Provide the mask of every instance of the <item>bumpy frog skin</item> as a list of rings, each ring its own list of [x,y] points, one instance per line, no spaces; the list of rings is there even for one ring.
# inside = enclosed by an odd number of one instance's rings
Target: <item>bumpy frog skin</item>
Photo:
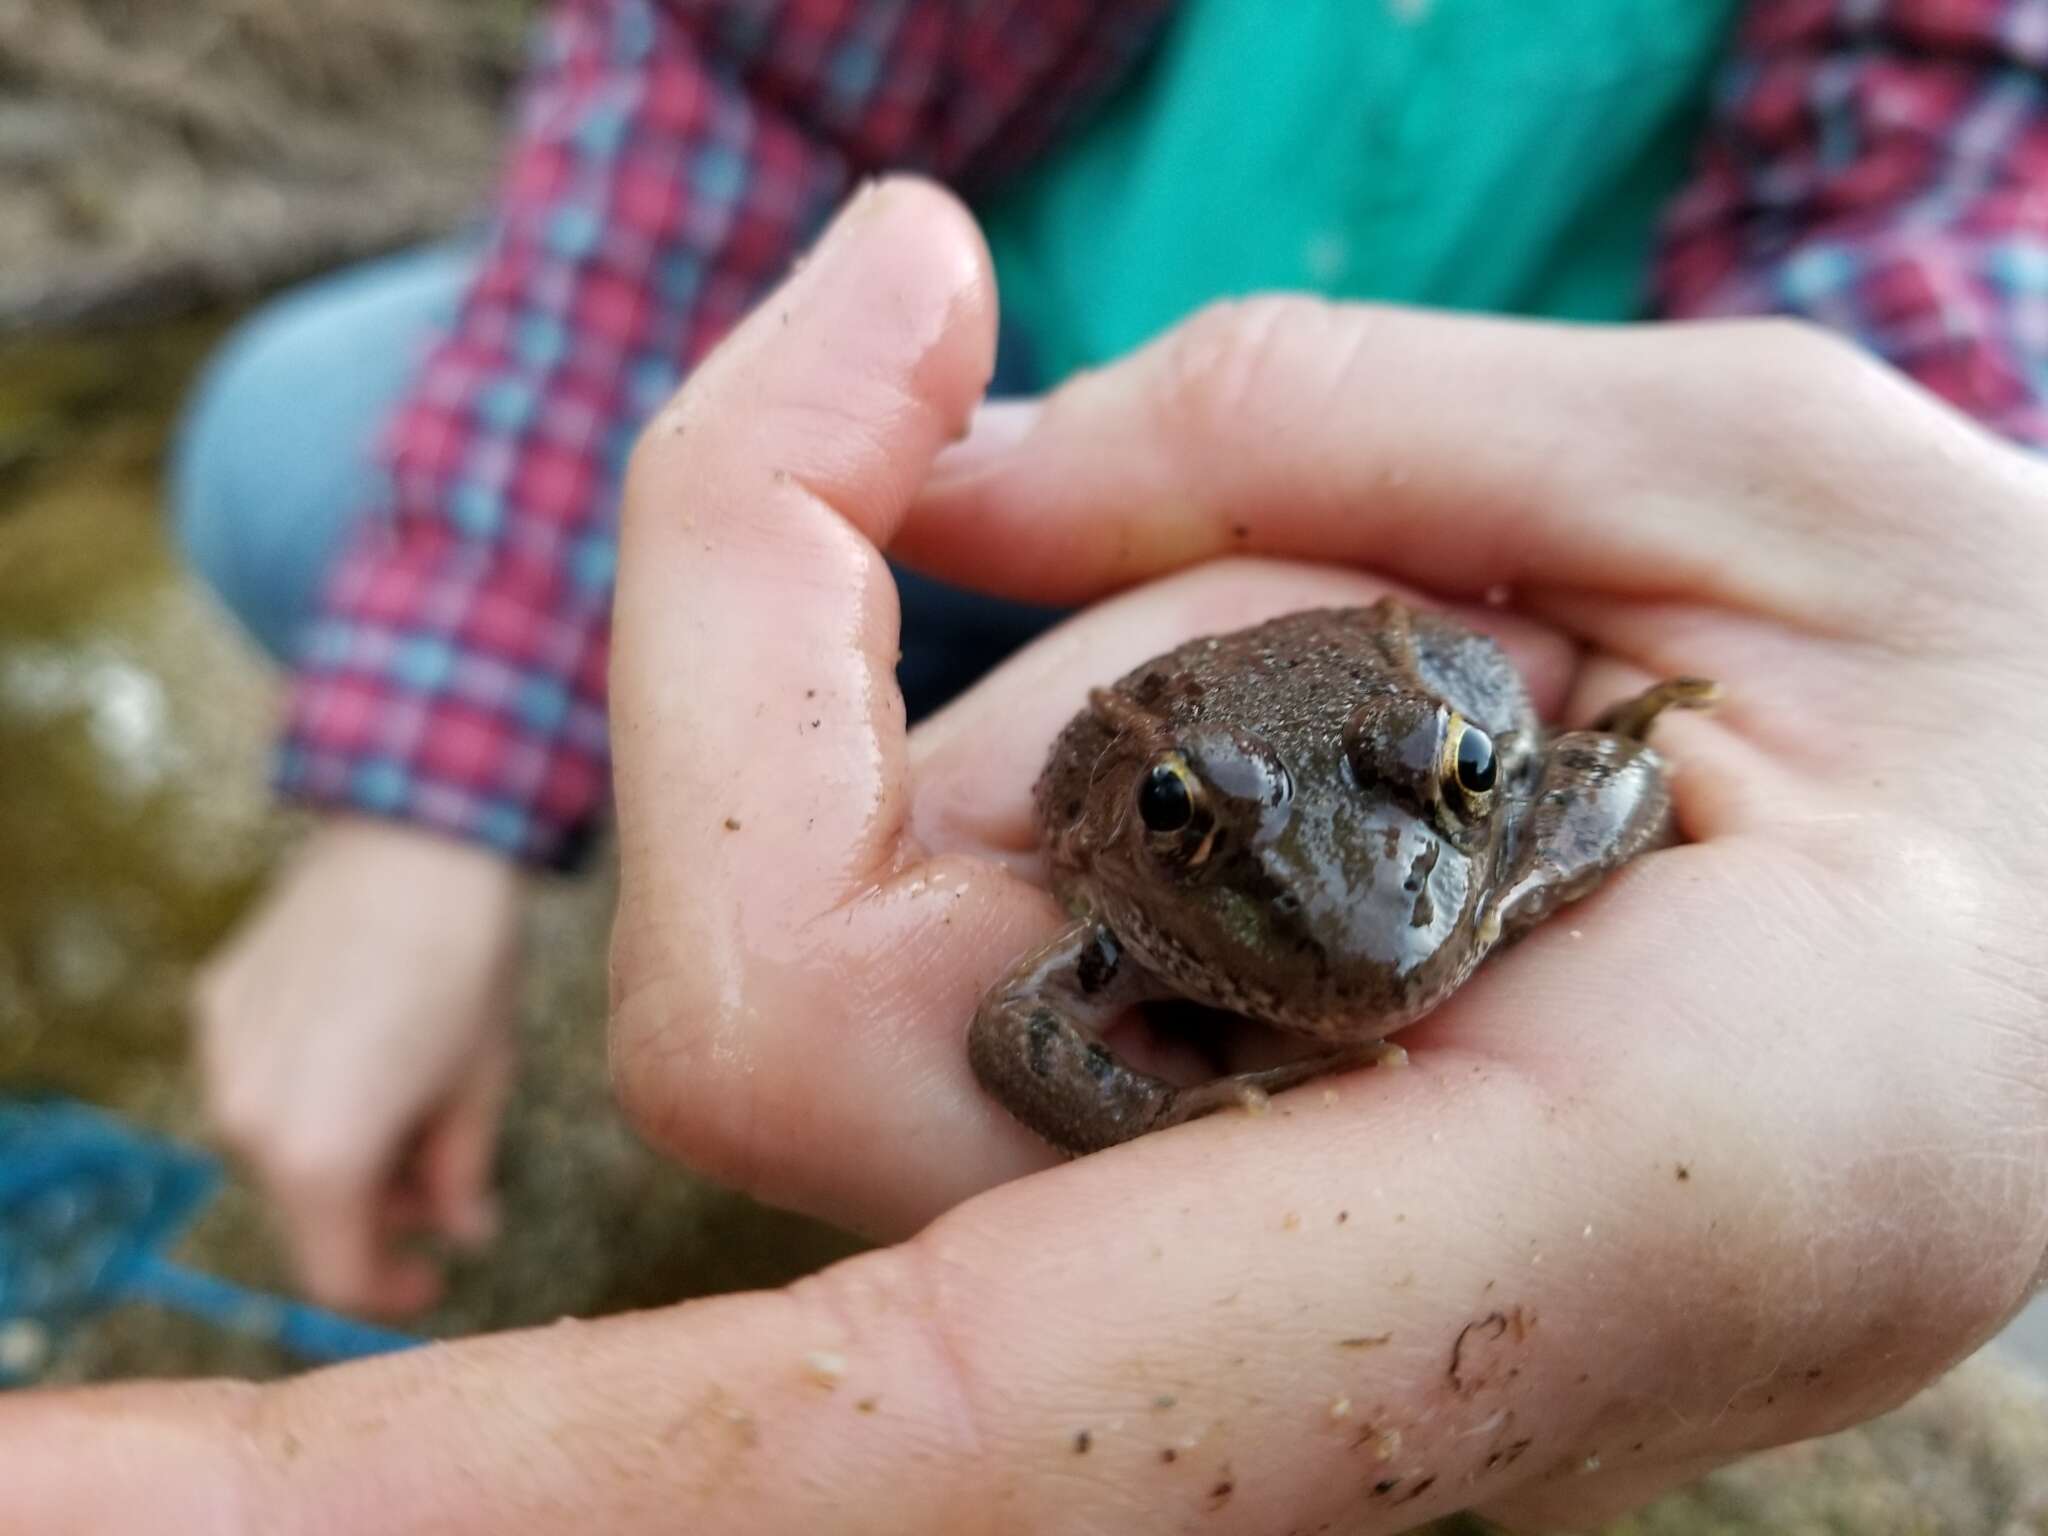
[[[1704,706],[1718,690],[1699,679],[1675,679],[1609,711],[1589,730],[1546,734],[1514,669],[1494,643],[1450,620],[1385,599],[1369,608],[1297,613],[1241,632],[1187,643],[1098,692],[1058,737],[1035,795],[1055,888],[1075,920],[1001,979],[984,998],[969,1030],[970,1059],[981,1083],[1028,1127],[1070,1154],[1097,1150],[1374,1056],[1389,1035],[1435,1008],[1490,953],[1671,834],[1665,767],[1643,738],[1663,708]],[[1132,1070],[1101,1043],[1100,1031],[1135,1003],[1183,998],[1312,1039],[1326,1048],[1299,1063],[1182,1088]]]

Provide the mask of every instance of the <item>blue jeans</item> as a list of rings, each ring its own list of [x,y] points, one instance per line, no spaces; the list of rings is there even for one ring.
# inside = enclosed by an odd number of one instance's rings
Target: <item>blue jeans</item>
[[[203,374],[173,446],[170,486],[175,532],[187,558],[256,639],[286,664],[355,523],[378,499],[374,440],[437,332],[451,320],[478,253],[468,242],[450,242],[370,262],[298,288],[262,310],[233,334]],[[1060,616],[1055,610],[991,600],[897,568],[903,600],[903,656],[898,673],[913,720],[937,707]],[[993,393],[1016,393],[1029,384],[1014,335],[1005,334]]]

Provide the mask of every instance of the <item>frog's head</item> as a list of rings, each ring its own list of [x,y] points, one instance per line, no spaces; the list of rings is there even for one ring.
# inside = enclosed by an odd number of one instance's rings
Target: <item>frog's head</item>
[[[1085,828],[1089,894],[1098,913],[1140,961],[1198,1000],[1318,1034],[1360,1020],[1397,1024],[1424,1012],[1461,981],[1493,941],[1480,918],[1505,845],[1506,787],[1522,769],[1530,749],[1515,737],[1500,743],[1429,693],[1383,686],[1358,703],[1340,729],[1283,755],[1253,731],[1217,723],[1177,723],[1118,694],[1096,694],[1092,709],[1111,737],[1092,774]]]

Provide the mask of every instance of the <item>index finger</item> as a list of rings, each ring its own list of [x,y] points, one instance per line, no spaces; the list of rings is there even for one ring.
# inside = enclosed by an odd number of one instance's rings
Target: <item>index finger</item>
[[[1983,494],[2024,467],[1904,379],[1825,333],[1780,322],[1592,328],[1273,296],[1209,308],[1133,355],[1072,380],[1042,400],[988,406],[967,442],[941,458],[894,552],[933,573],[1035,601],[1074,602],[1227,552],[1354,562],[1451,597],[1538,587],[1713,604],[1852,633],[1926,583],[1931,568],[1999,581],[2002,542],[1985,522],[2012,498]]]

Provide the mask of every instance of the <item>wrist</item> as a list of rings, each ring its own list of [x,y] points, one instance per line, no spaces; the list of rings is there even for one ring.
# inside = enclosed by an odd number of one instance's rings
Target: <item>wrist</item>
[[[528,879],[526,870],[513,859],[486,846],[407,822],[343,813],[323,816],[301,851],[299,865],[354,873],[378,890],[402,896],[407,892],[433,892],[436,899],[458,902],[467,919],[513,916]]]

